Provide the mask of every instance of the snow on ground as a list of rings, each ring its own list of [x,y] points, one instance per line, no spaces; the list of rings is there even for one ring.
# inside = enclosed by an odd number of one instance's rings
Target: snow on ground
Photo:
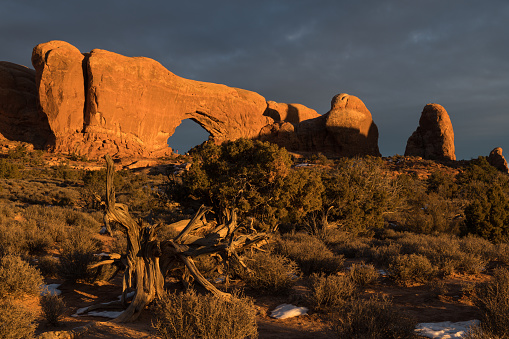
[[[415,331],[418,335],[429,338],[441,339],[458,338],[462,338],[464,334],[468,331],[469,327],[479,324],[479,320],[472,320],[470,321],[457,322],[453,322],[445,321],[447,322],[429,323],[421,323],[417,325]]]
[[[87,313],[87,316],[95,316],[108,318],[112,318],[112,319],[116,318],[124,312],[122,311],[93,311]]]
[[[302,315],[306,315],[308,310],[306,307],[299,307],[289,304],[282,304],[278,306],[271,312],[271,317],[279,319],[284,319]]]
[[[59,284],[50,284],[48,285],[41,285],[42,289],[41,290],[41,295],[45,295],[45,294],[49,293],[53,295],[60,295],[61,293],[61,291],[57,288],[61,285]]]

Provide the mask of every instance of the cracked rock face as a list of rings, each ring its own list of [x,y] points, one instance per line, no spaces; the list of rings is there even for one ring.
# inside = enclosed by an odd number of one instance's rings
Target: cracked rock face
[[[437,160],[456,160],[455,152],[453,127],[449,116],[446,110],[440,105],[432,103],[425,106],[421,114],[419,125],[407,141],[405,156],[418,156],[424,159]]]

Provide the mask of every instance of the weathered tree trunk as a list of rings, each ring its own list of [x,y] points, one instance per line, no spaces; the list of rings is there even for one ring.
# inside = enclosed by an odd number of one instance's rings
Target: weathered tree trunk
[[[105,158],[107,163],[105,223],[114,221],[120,225],[127,238],[127,253],[125,257],[114,253],[101,262],[91,265],[90,269],[113,263],[119,267],[125,263],[121,303],[126,306],[127,293],[134,290],[135,294],[134,298],[120,316],[112,321],[117,322],[127,322],[134,321],[148,304],[163,292],[164,277],[170,268],[179,265],[184,265],[197,282],[210,292],[220,297],[229,297],[231,294],[220,291],[201,274],[194,263],[193,258],[203,255],[219,254],[224,261],[245,267],[237,253],[249,247],[254,246],[267,239],[270,235],[263,233],[242,234],[238,236],[234,233],[239,229],[235,212],[230,210],[226,214],[228,219],[226,223],[213,228],[205,235],[198,236],[191,234],[204,226],[202,219],[210,209],[202,206],[186,226],[174,239],[159,242],[156,238],[157,225],[154,226],[135,221],[129,213],[127,206],[115,201],[114,177],[115,169],[111,158],[108,154]],[[89,310],[102,306],[94,305]]]
[[[107,164],[106,197],[106,204],[105,217],[108,222],[115,221],[122,226],[127,237],[127,267],[124,273],[123,284],[122,302],[125,302],[126,295],[131,289],[135,289],[136,293],[132,301],[124,312],[113,321],[118,322],[128,322],[136,319],[148,303],[149,303],[159,294],[163,293],[164,278],[159,267],[159,263],[160,249],[155,241],[155,231],[156,227],[148,226],[144,226],[142,222],[136,222],[129,213],[126,205],[115,202],[114,175],[115,171],[113,161],[109,155],[105,156]]]

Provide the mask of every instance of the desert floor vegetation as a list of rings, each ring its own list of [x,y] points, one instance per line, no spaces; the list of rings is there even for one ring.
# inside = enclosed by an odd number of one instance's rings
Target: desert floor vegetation
[[[245,234],[271,233],[270,239],[238,255],[239,265],[226,265],[225,254],[198,256],[194,265],[216,289],[234,296],[226,300],[208,293],[183,266],[170,268],[164,282],[165,292],[149,304],[136,322],[129,324],[104,323],[95,330],[119,337],[162,338],[204,337],[217,338],[412,338],[418,322],[482,320],[480,325],[469,332],[470,338],[503,337],[507,331],[507,297],[509,254],[509,177],[495,170],[481,157],[472,161],[443,163],[407,157],[332,159],[319,155],[308,158],[299,157],[271,144],[244,140],[216,145],[203,145],[194,149],[189,156],[158,160],[157,166],[129,170],[122,159],[116,159],[116,202],[126,205],[130,214],[142,223],[158,226],[154,236],[161,242],[174,240],[180,231],[169,226],[176,222],[192,218],[203,204],[211,208],[202,221],[216,226],[228,220],[227,211],[237,210],[238,226]],[[104,161],[91,161],[77,155],[54,155],[18,146],[0,156],[0,333],[12,333],[12,338],[27,338],[51,331],[65,331],[98,320],[106,321],[105,313],[76,314],[83,308],[117,300],[124,283],[117,273],[126,270],[120,260],[111,260],[112,266],[98,266],[111,254],[125,255],[131,241],[114,221],[105,226],[106,174]],[[282,320],[270,318],[271,310],[284,303],[308,308],[308,315]],[[42,285],[60,284],[61,296],[43,290]]]

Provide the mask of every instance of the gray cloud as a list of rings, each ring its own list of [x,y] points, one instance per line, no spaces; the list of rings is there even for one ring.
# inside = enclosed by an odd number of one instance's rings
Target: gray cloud
[[[435,102],[444,106],[449,113],[455,129],[457,157],[466,159],[488,154],[496,145],[509,149],[507,108],[509,103],[509,3],[503,0],[484,2],[467,0],[313,1],[189,1],[185,2],[116,0],[90,1],[17,1],[3,1],[0,16],[0,43],[2,47],[0,59],[30,66],[31,49],[38,43],[56,39],[68,41],[84,52],[98,47],[129,56],[145,56],[155,59],[177,75],[197,80],[221,83],[258,92],[269,100],[301,103],[324,113],[328,111],[331,97],[342,92],[355,95],[364,100],[380,130],[379,144],[383,155],[402,154],[409,136],[417,126],[420,113],[426,103]],[[190,124],[182,134],[191,134],[200,127]]]

